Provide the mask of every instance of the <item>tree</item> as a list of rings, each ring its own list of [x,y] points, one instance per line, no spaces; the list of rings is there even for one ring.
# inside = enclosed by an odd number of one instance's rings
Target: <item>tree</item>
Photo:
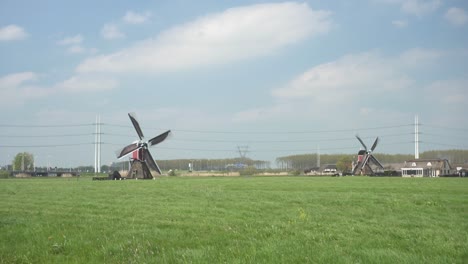
[[[26,171],[35,169],[34,168],[34,158],[32,154],[31,153],[23,152],[22,153],[18,153],[15,157],[13,161],[13,169],[16,170]]]
[[[351,156],[347,155],[349,156],[342,156],[338,161],[336,165],[338,170],[344,172],[350,172],[352,168],[352,160]]]
[[[102,165],[101,168],[101,172],[104,172],[105,173],[110,171],[110,166],[106,165]]]

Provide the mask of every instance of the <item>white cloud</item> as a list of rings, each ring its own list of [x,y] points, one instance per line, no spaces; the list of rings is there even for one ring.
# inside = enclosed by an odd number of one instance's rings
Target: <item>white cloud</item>
[[[117,87],[119,83],[115,80],[86,75],[80,75],[74,76],[66,80],[50,86],[42,86],[35,84],[39,79],[39,74],[32,72],[23,72],[6,75],[0,78],[0,107],[15,105],[20,105],[29,100],[38,99],[57,94],[70,93],[91,93],[111,90]]]
[[[77,45],[82,43],[84,39],[81,34],[77,34],[77,35],[71,37],[67,37],[57,42],[58,45]]]
[[[147,11],[148,12],[139,13],[131,11],[127,11],[123,18],[123,21],[129,24],[141,24],[147,22],[151,16],[151,13]]]
[[[0,28],[0,41],[9,41],[25,39],[28,35],[24,29],[21,27],[13,24]]]
[[[394,26],[401,28],[407,27],[408,24],[406,20],[393,20],[392,23]]]
[[[402,12],[410,15],[414,15],[420,17],[432,13],[438,9],[442,4],[441,0],[375,0],[373,1],[389,4],[399,5]]]
[[[411,82],[405,75],[400,72],[396,71],[393,64],[376,52],[369,52],[360,54],[346,56],[336,61],[316,66],[305,72],[291,81],[285,87],[272,91],[275,97],[286,99],[303,99],[306,97],[320,103],[329,103],[334,102],[339,103],[366,95],[399,90],[408,86]]]
[[[84,38],[81,34],[77,34],[77,35],[69,37],[62,39],[57,42],[58,45],[67,46],[67,52],[73,54],[79,54],[88,52],[91,53],[96,53],[92,51],[94,50],[85,48],[82,44],[84,42]]]
[[[401,116],[401,109],[392,109],[397,105],[406,105],[410,107],[415,101],[411,98],[419,98],[417,104],[436,104],[440,105],[464,102],[468,99],[465,94],[468,81],[434,81],[429,87],[416,76],[440,66],[440,60],[451,54],[441,51],[417,48],[391,56],[375,51],[347,55],[333,61],[315,66],[300,74],[284,85],[272,91],[272,96],[276,101],[273,105],[244,110],[232,115],[235,122],[250,122],[271,121],[278,122],[292,119],[320,122],[327,122],[326,117],[339,117],[343,124],[356,117]]]
[[[444,52],[437,50],[417,48],[414,48],[401,53],[398,57],[398,63],[400,67],[404,66],[413,68],[416,67],[426,67],[432,65],[440,58],[444,56]]]
[[[111,54],[89,58],[77,67],[78,72],[159,72],[185,69],[208,65],[219,64],[267,55],[279,49],[315,35],[328,32],[331,27],[330,13],[326,11],[314,11],[306,4],[289,2],[277,4],[262,4],[228,9],[222,13],[212,14],[183,25],[171,28],[155,37],[137,44],[130,48]]]
[[[101,36],[106,39],[115,39],[124,38],[125,36],[125,34],[121,32],[117,26],[118,25],[112,24],[105,24],[102,29],[101,32]]]
[[[85,48],[80,45],[73,45],[68,48],[68,52],[73,53],[83,53],[87,50]]]
[[[445,18],[452,24],[457,26],[461,26],[467,23],[468,21],[468,16],[466,12],[462,9],[460,8],[452,7],[447,10],[445,14]]]
[[[74,93],[81,92],[95,92],[106,91],[111,90],[118,86],[118,82],[112,79],[98,78],[88,76],[78,75],[79,76],[74,76],[60,83],[56,84],[54,88],[58,91],[65,92],[70,92]]]
[[[442,4],[440,0],[406,0],[402,2],[401,7],[402,11],[406,13],[418,16],[422,16],[433,12],[438,9],[441,5]]]
[[[442,80],[436,81],[432,83],[425,89],[426,93],[427,100],[432,101],[436,104],[457,105],[464,105],[468,100],[467,88],[468,86],[468,79],[458,79],[456,80]],[[432,96],[437,93],[436,97]]]
[[[7,107],[13,105],[20,105],[30,98],[34,98],[42,94],[44,92],[40,89],[34,89],[31,83],[38,80],[38,74],[31,72],[22,72],[6,75],[0,78],[0,107]]]
[[[16,73],[0,77],[0,90],[8,89],[9,88],[16,87],[26,82],[36,80],[38,77],[36,73],[32,72],[23,72],[19,73]]]

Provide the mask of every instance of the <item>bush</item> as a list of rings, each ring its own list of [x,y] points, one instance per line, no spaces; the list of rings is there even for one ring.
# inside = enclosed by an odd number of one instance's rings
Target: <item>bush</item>
[[[258,173],[258,170],[254,167],[252,166],[248,166],[250,167],[247,167],[239,171],[239,175],[242,176],[250,176],[254,175]]]
[[[9,178],[10,175],[8,171],[1,170],[0,173],[0,178]]]
[[[294,176],[298,176],[301,175],[301,170],[295,170],[290,173]]]

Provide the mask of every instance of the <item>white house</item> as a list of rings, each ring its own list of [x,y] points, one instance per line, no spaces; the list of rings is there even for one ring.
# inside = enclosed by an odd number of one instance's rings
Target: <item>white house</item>
[[[405,161],[405,166],[401,168],[402,177],[438,177],[444,175],[448,175],[452,172],[452,167],[447,159],[416,159],[412,160]]]

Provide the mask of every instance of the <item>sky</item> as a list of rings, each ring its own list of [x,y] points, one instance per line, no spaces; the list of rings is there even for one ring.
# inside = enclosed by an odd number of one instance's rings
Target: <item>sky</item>
[[[54,1],[1,0],[0,8],[0,165],[7,165],[19,151],[33,153],[37,166],[75,167],[94,164],[96,123],[101,123],[101,165],[117,161],[115,152],[138,138],[126,113],[135,112],[147,140],[169,129],[173,132],[169,139],[150,149],[155,160],[176,159],[233,158],[239,156],[239,147],[249,158],[274,162],[277,157],[318,152],[322,154],[347,153],[354,156],[361,147],[354,135],[359,134],[369,147],[377,136],[381,139],[374,153],[414,154],[415,115],[419,118],[420,151],[444,149],[468,149],[468,1],[456,0],[257,1],[210,1]]]

